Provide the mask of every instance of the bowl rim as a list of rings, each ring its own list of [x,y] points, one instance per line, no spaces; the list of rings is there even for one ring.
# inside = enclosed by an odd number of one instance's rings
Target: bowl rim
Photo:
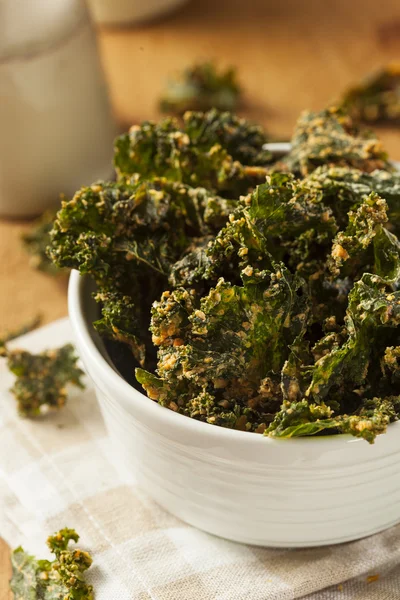
[[[106,359],[100,351],[93,337],[94,329],[85,315],[84,304],[87,293],[87,283],[90,279],[90,275],[82,275],[76,270],[72,270],[69,281],[68,292],[68,305],[69,315],[78,350],[83,349],[84,355],[96,369],[103,380],[107,380],[116,394],[117,399],[119,393],[130,402],[138,404],[142,412],[146,412],[149,418],[163,421],[166,427],[182,430],[193,435],[206,436],[210,442],[214,441],[219,445],[230,442],[251,445],[260,449],[281,444],[290,445],[291,449],[297,450],[308,445],[324,444],[324,449],[341,447],[345,445],[357,443],[368,445],[364,439],[355,437],[348,434],[340,434],[320,436],[308,436],[292,438],[273,438],[251,432],[231,429],[196,420],[163,407],[129,384]],[[394,429],[400,427],[400,421],[389,424],[390,429],[395,433]],[[387,430],[384,436],[389,435]]]

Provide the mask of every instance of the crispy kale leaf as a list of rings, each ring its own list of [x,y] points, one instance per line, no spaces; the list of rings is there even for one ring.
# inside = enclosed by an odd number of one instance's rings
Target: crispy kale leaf
[[[166,89],[160,100],[160,107],[162,112],[181,115],[188,110],[205,111],[214,108],[225,111],[234,110],[238,103],[241,91],[237,79],[236,70],[232,67],[219,71],[213,62],[204,62],[190,66],[177,76],[169,81]]]
[[[352,167],[368,173],[378,169],[390,169],[386,154],[381,143],[369,132],[358,130],[351,118],[339,109],[335,108],[330,108],[318,113],[304,112],[298,121],[292,140],[292,150],[282,161],[280,168],[305,176],[321,165],[344,167]]]
[[[118,292],[100,291],[95,296],[96,301],[102,303],[102,318],[93,323],[95,327],[100,334],[124,343],[129,345],[137,362],[143,366],[146,358],[146,348],[144,343],[141,339],[141,328],[136,317],[137,309],[131,298]]]
[[[30,263],[35,268],[51,275],[58,275],[61,269],[55,265],[50,259],[47,254],[47,247],[50,242],[50,234],[57,211],[45,211],[38,219],[33,222],[30,230],[22,235],[22,241],[25,249],[31,258]]]
[[[122,180],[118,182],[98,183],[78,191],[70,202],[65,202],[58,214],[51,234],[50,257],[59,265],[77,269],[84,273],[92,273],[99,285],[111,284],[117,290],[129,289],[131,280],[139,271],[155,277],[168,275],[170,266],[186,247],[192,238],[210,232],[218,226],[223,216],[230,210],[227,201],[212,195],[203,188],[191,188],[178,182],[171,182],[165,179],[155,179],[151,181],[135,182]]]
[[[400,124],[400,63],[390,63],[385,67],[370,75],[358,85],[350,88],[345,92],[341,101],[341,105],[351,116],[356,121],[362,121],[368,123],[378,123],[394,125]]]
[[[236,210],[231,213],[228,223],[219,233],[208,249],[208,255],[211,261],[211,270],[223,270],[229,268],[234,271],[247,267],[267,268],[271,265],[270,256],[283,261],[303,276],[307,273],[309,277],[314,275],[319,258],[329,251],[331,241],[337,230],[337,226],[332,210],[324,205],[316,195],[301,188],[292,175],[275,173],[269,177],[267,183],[258,186],[254,192],[241,200]]]
[[[346,277],[350,274],[356,275],[359,270],[365,271],[366,267],[371,268],[370,260],[373,263],[373,254],[369,251],[374,240],[377,234],[382,232],[383,226],[388,221],[387,214],[387,205],[385,201],[376,194],[374,193],[364,198],[363,203],[354,211],[349,211],[348,216],[348,225],[344,231],[339,231],[333,242],[331,255],[328,260],[328,264],[332,273],[336,276]]]
[[[85,582],[84,573],[92,564],[92,557],[86,552],[78,549],[72,550],[68,549],[70,540],[77,542],[79,537],[73,529],[64,528],[54,535],[49,537],[47,542],[50,549],[55,556],[55,561],[39,560],[28,554],[20,547],[13,551],[11,559],[13,572],[10,585],[16,600],[94,600],[93,587]]]
[[[334,343],[331,349],[317,360],[312,370],[312,379],[305,395],[318,402],[326,399],[330,393],[328,404],[332,402],[337,409],[337,397],[341,398],[341,404],[345,401],[349,391],[365,394],[370,390],[365,389],[371,372],[377,362],[376,358],[386,352],[386,344],[392,337],[396,339],[398,334],[397,329],[400,322],[400,293],[391,291],[386,281],[375,275],[364,274],[360,280],[355,283],[349,295],[349,299],[345,322],[346,331],[342,343]]]
[[[158,377],[137,369],[137,377],[152,398],[189,416],[221,425],[250,429],[258,427],[260,412],[271,412],[279,406],[279,398],[271,398],[271,389],[288,355],[288,347],[304,326],[307,317],[302,297],[298,293],[301,282],[292,277],[284,265],[275,265],[275,271],[242,271],[243,286],[233,286],[222,279],[206,296],[200,298],[184,289],[164,293],[160,302],[153,305],[151,326],[153,341],[158,348]]]
[[[194,238],[215,232],[231,209],[231,202],[211,194],[203,188],[192,188],[178,182],[171,182],[165,179],[155,179],[151,182],[145,181],[135,182],[131,180],[96,184],[78,191],[72,200],[64,203],[58,214],[51,234],[50,255],[58,266],[78,269],[82,273],[90,273],[100,288],[96,298],[102,305],[102,317],[95,325],[101,333],[116,340],[129,343],[139,364],[144,364],[146,353],[151,354],[151,344],[148,333],[151,303],[161,295],[173,266]]]
[[[268,139],[261,126],[253,124],[228,112],[219,112],[215,110],[211,110],[205,113],[189,111],[184,115],[184,130],[194,145],[205,151],[217,144],[221,145],[233,159],[244,165],[262,166],[271,162],[272,158],[270,151],[262,149]]]
[[[8,369],[17,376],[11,391],[17,400],[19,414],[24,417],[36,417],[43,413],[43,406],[52,409],[58,409],[65,405],[67,397],[66,384],[72,384],[81,388],[85,387],[81,380],[83,372],[77,365],[77,358],[72,345],[68,344],[56,350],[50,350],[34,355],[26,351],[18,350],[7,350],[3,348],[3,353],[7,359]]]
[[[240,269],[249,268],[267,269],[271,267],[271,256],[276,260],[282,260],[298,274],[314,279],[330,252],[332,241],[338,229],[332,210],[324,205],[317,191],[308,189],[289,174],[275,173],[268,177],[267,183],[258,186],[252,194],[240,199],[235,209],[229,215],[228,221],[215,237],[207,240],[203,238],[194,246],[188,247],[185,254],[172,270],[174,284],[192,285],[195,281],[206,280],[215,282],[222,276],[233,282],[239,282]]]
[[[173,118],[167,118],[159,123],[147,122],[132,127],[128,133],[121,136],[116,140],[114,161],[119,177],[137,176],[143,179],[150,179],[154,177],[164,177],[171,181],[181,182],[195,187],[199,186],[234,197],[246,192],[265,179],[266,173],[265,165],[272,160],[270,153],[263,151],[262,147],[266,139],[260,128],[252,125],[228,113],[223,113],[213,110],[207,113],[186,113],[182,128]]]
[[[339,224],[346,226],[348,219],[348,212],[355,209],[363,201],[365,197],[374,192],[387,201],[390,213],[390,222],[387,226],[396,233],[400,233],[400,175],[397,171],[392,173],[382,170],[376,170],[371,173],[364,173],[357,169],[345,167],[331,167],[323,166],[318,168],[305,178],[304,184],[319,194],[324,203],[334,209],[336,218]]]
[[[277,414],[274,421],[265,432],[265,435],[276,438],[289,438],[315,435],[321,432],[346,433],[354,436],[363,438],[372,444],[377,435],[385,432],[389,423],[398,419],[400,404],[400,396],[386,398],[383,400],[375,398],[365,403],[355,415],[341,415],[333,416],[334,411],[328,406],[323,403],[319,404],[311,404],[306,400],[293,403],[284,403],[282,410]]]

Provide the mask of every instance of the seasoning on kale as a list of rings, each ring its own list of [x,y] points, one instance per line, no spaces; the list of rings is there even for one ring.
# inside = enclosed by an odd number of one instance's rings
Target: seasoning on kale
[[[235,286],[220,279],[215,287],[207,295],[200,298],[184,289],[164,293],[160,302],[153,304],[151,327],[154,343],[158,348],[158,380],[148,373],[138,370],[137,377],[153,398],[185,414],[211,423],[244,429],[253,429],[259,425],[258,418],[260,412],[274,413],[280,405],[279,397],[271,397],[270,389],[288,354],[288,347],[302,328],[306,319],[302,298],[297,294],[301,282],[293,278],[284,266],[276,264],[273,271],[251,271],[247,268],[242,273],[243,285]]]
[[[20,547],[14,550],[11,556],[12,568],[12,578],[10,584],[11,589],[16,599],[67,600],[93,600],[94,596],[92,586],[86,583],[83,573],[92,565],[92,558],[88,552],[77,549],[69,549],[69,542],[78,542],[79,536],[73,529],[65,528],[47,539],[47,544],[56,558],[52,561],[43,559],[39,560],[27,553]]]
[[[58,409],[64,406],[67,398],[66,385],[72,384],[80,388],[84,387],[81,379],[84,373],[77,365],[77,358],[71,343],[55,350],[48,350],[38,354],[32,354],[28,351],[18,350],[9,350],[3,347],[0,352],[7,358],[8,369],[17,377],[11,390],[17,401],[19,415],[23,417],[35,417],[41,415],[44,407],[51,409]]]
[[[349,88],[345,93],[341,101],[341,105],[351,116],[356,121],[360,121],[372,124],[377,124],[400,125],[400,63],[391,63],[378,71],[373,73],[358,85]]]
[[[30,256],[30,264],[35,268],[51,275],[58,275],[60,270],[49,258],[47,254],[47,247],[50,241],[50,234],[57,211],[45,211],[38,219],[33,222],[29,231],[25,232],[22,236],[22,241],[25,249]]]
[[[115,166],[120,179],[136,175],[143,179],[150,179],[154,177],[164,177],[171,181],[181,182],[195,187],[201,186],[213,191],[235,197],[242,193],[246,193],[256,185],[266,179],[266,166],[272,159],[271,154],[262,148],[267,139],[261,128],[233,115],[212,110],[207,113],[185,113],[182,128],[175,119],[167,118],[159,123],[147,122],[132,127],[129,132],[117,138],[115,148]]]
[[[392,231],[400,233],[400,174],[396,172],[390,172],[383,170],[375,170],[371,173],[364,173],[357,169],[346,167],[337,167],[321,166],[316,169],[304,180],[307,187],[313,189],[328,206],[335,206],[336,217],[340,226],[346,225],[349,210],[353,210],[363,201],[364,197],[374,192],[386,200],[390,213],[390,221],[387,225]]]
[[[340,109],[333,107],[317,113],[304,112],[299,119],[291,142],[293,147],[290,152],[281,162],[280,168],[304,176],[311,172],[320,165],[356,168],[363,172],[369,173],[377,169],[390,169],[386,154],[380,141],[370,132],[360,130],[349,116]]]
[[[241,90],[237,78],[236,70],[232,67],[219,71],[213,62],[204,62],[190,66],[169,81],[166,89],[160,101],[160,107],[163,112],[181,115],[188,110],[205,111],[214,108],[225,111],[235,110],[239,101]]]

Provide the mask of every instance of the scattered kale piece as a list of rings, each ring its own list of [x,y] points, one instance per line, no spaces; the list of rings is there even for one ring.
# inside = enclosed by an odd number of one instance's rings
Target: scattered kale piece
[[[72,384],[80,388],[84,388],[82,380],[83,372],[77,365],[77,359],[74,349],[70,343],[58,349],[45,351],[35,355],[23,350],[9,350],[3,347],[0,353],[6,357],[9,370],[17,377],[11,390],[17,401],[19,415],[23,417],[37,417],[43,413],[43,408],[58,409],[64,406],[67,398],[66,384]]]
[[[237,79],[236,69],[232,67],[219,71],[213,62],[203,62],[189,66],[174,78],[170,80],[160,100],[160,108],[162,112],[180,115],[189,110],[206,111],[215,108],[222,111],[230,111],[235,110],[240,99],[241,89]]]
[[[47,247],[50,241],[50,234],[57,211],[45,211],[38,219],[33,222],[29,231],[25,232],[22,236],[22,240],[24,248],[30,256],[30,263],[34,268],[51,275],[58,275],[60,270],[49,258],[47,254]]]
[[[16,600],[94,600],[93,586],[87,584],[84,577],[84,572],[92,565],[92,558],[88,552],[77,549],[69,549],[69,541],[78,542],[79,536],[73,529],[65,528],[47,539],[47,544],[56,558],[52,561],[44,559],[40,560],[28,554],[20,547],[14,550],[11,557],[12,565],[12,577],[10,586]]]
[[[321,165],[356,168],[363,172],[369,173],[377,169],[391,170],[386,153],[382,144],[371,132],[360,130],[348,114],[340,109],[332,107],[317,113],[304,112],[299,119],[291,142],[292,146],[291,152],[282,160],[280,168],[304,176],[308,174]]]
[[[8,331],[1,336],[0,337],[0,349],[5,346],[6,343],[16,338],[26,334],[40,326],[42,319],[41,315],[37,315],[29,321],[25,323],[18,328],[17,329]]]
[[[129,132],[117,138],[115,146],[115,166],[120,179],[134,176],[149,180],[154,177],[164,177],[171,181],[181,182],[194,187],[200,186],[216,193],[235,198],[242,193],[246,193],[264,180],[267,172],[266,165],[272,161],[272,155],[262,148],[267,139],[261,128],[231,114],[212,110],[206,113],[195,113],[189,112],[184,115],[182,127],[174,118],[166,118],[159,123],[147,122],[132,127]]]
[[[181,129],[173,119],[143,124],[117,140],[115,158],[118,182],[100,183],[78,191],[72,200],[64,203],[51,232],[50,254],[56,264],[90,274],[97,283],[102,316],[94,325],[104,337],[120,343],[113,356],[124,354],[123,372],[127,373],[126,355],[130,352],[132,373],[150,398],[176,412],[212,424],[279,437],[348,433],[371,442],[400,416],[400,218],[400,176],[392,168],[379,141],[362,132],[340,110],[330,108],[318,114],[303,114],[294,135],[292,152],[280,162],[269,166],[262,131],[227,113],[186,113]]]
[[[358,85],[349,88],[345,93],[341,101],[341,105],[351,116],[354,120],[371,124],[400,125],[400,63],[391,63],[378,71],[373,73]]]

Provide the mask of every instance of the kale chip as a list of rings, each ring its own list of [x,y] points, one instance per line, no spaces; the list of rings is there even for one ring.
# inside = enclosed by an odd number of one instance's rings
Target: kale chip
[[[89,553],[80,549],[69,550],[69,541],[78,542],[79,536],[73,529],[65,528],[47,539],[47,543],[51,551],[55,556],[55,561],[39,560],[28,554],[20,547],[14,550],[11,557],[12,567],[12,577],[10,585],[16,599],[25,600],[94,600],[93,586],[87,584],[84,578],[84,572],[92,565],[92,559]]]
[[[117,138],[115,146],[115,167],[120,178],[135,176],[145,179],[156,177],[164,177],[171,181],[181,182],[194,187],[200,186],[229,197],[236,197],[240,194],[246,193],[264,180],[267,172],[266,165],[272,161],[272,154],[262,149],[267,139],[261,128],[231,114],[212,110],[206,113],[187,112],[184,116],[182,128],[174,118],[166,118],[159,123],[147,122],[132,127],[129,132]]]
[[[340,109],[332,107],[318,113],[304,112],[299,119],[291,142],[292,148],[289,154],[283,159],[281,168],[305,176],[321,165],[356,168],[363,172],[369,173],[377,169],[389,169],[388,158],[382,144],[371,132],[360,130],[350,117],[350,116]]]
[[[67,398],[66,385],[72,384],[80,388],[84,388],[82,380],[84,373],[77,365],[77,358],[72,344],[67,344],[56,350],[48,350],[38,354],[32,354],[28,351],[18,350],[9,350],[4,347],[0,348],[1,354],[7,358],[8,369],[17,377],[11,389],[17,401],[19,415],[23,417],[36,417],[42,414],[44,407],[51,409],[58,409],[64,406]]]

